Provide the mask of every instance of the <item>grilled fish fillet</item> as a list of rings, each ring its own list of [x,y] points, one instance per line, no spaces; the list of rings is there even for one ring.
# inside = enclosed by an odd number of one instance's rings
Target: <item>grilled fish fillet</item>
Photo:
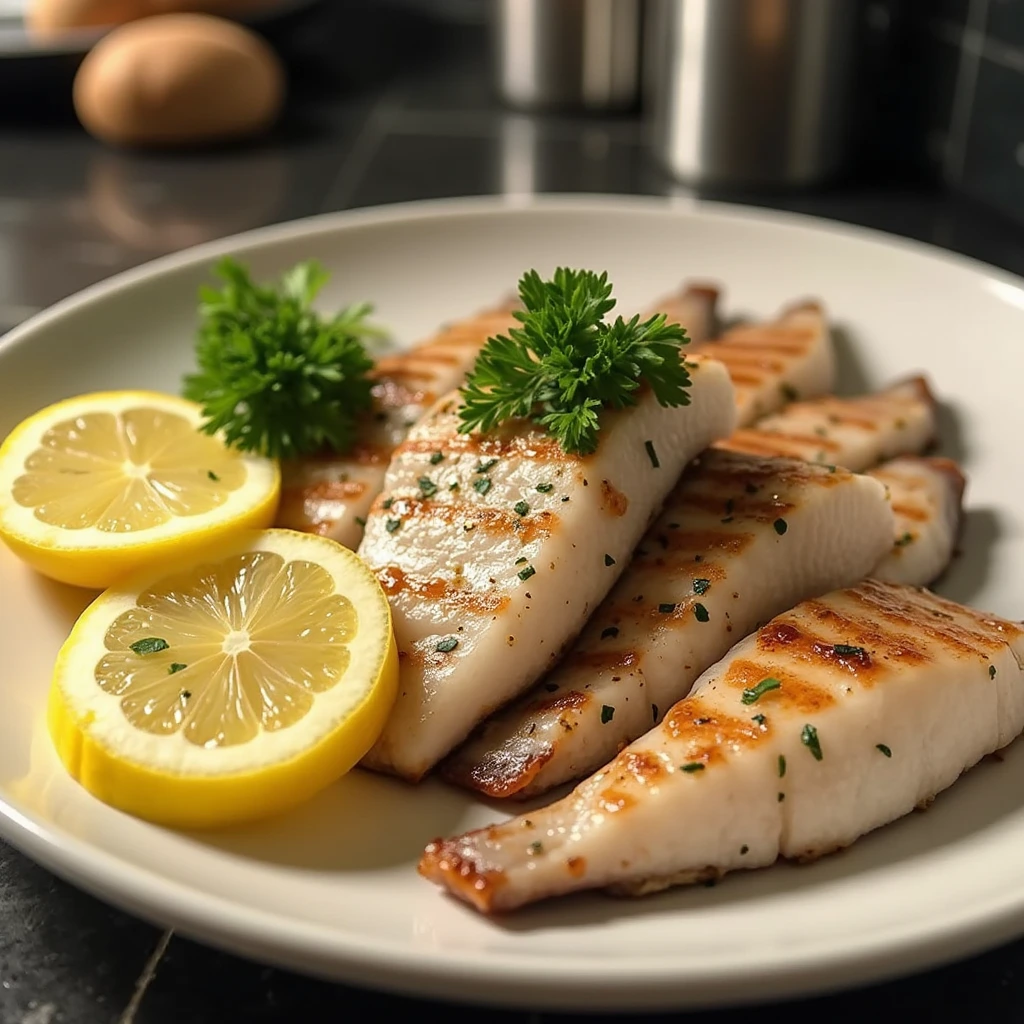
[[[384,474],[394,448],[405,438],[410,428],[440,396],[459,386],[488,338],[505,332],[516,323],[512,315],[519,302],[511,298],[495,307],[442,328],[437,335],[407,351],[379,359],[374,371],[373,408],[364,425],[357,446],[343,457],[331,453],[288,461],[283,466],[282,494],[276,525],[328,536],[350,548],[358,547],[368,510],[383,486]],[[665,300],[664,312],[686,328],[692,344],[701,344],[714,327],[718,290],[705,284],[686,285]]]
[[[906,456],[889,461],[868,474],[887,486],[895,518],[895,543],[871,574],[876,578],[891,582],[925,586],[932,583],[945,571],[952,557],[960,526],[965,479],[956,463],[944,457],[922,458]]]
[[[669,323],[679,323],[685,328],[689,339],[687,351],[691,352],[716,334],[718,323],[717,305],[720,295],[720,289],[714,284],[688,281],[673,293],[663,296],[643,315],[647,317],[659,313],[664,313]]]
[[[446,779],[494,797],[531,797],[594,771],[661,719],[661,715],[686,694],[699,675],[724,655],[735,642],[772,616],[802,600],[861,580],[892,547],[893,517],[883,485],[869,478],[793,460],[773,459],[711,450],[690,466],[669,498],[661,516],[643,538],[628,569],[592,617],[576,645],[549,676],[519,701],[492,717],[442,768]]]
[[[820,464],[840,465],[854,472],[861,472],[887,459],[900,455],[921,452],[934,440],[937,426],[935,402],[925,378],[919,376],[896,384],[880,392],[852,398],[829,396],[807,401],[795,402],[776,414],[759,420],[755,427],[739,429],[729,438],[717,443],[716,447],[759,455],[797,458]]]
[[[825,313],[817,302],[804,302],[786,309],[772,322],[739,325],[728,330],[719,338],[700,346],[702,354],[724,362],[736,388],[739,426],[744,427],[798,399],[807,399],[826,394],[833,389],[835,374],[835,355]]]
[[[391,453],[430,404],[461,383],[488,337],[505,331],[516,323],[511,314],[516,305],[511,299],[474,316],[445,326],[432,338],[407,351],[381,358],[374,367],[373,407],[360,432],[359,440],[353,450],[342,456],[332,453],[285,461],[282,468],[282,495],[275,525],[325,535],[352,549],[358,545],[363,531],[362,522],[381,487]]]
[[[810,859],[838,849],[930,800],[985,755],[1006,746],[1024,729],[1024,632],[1019,624],[969,609],[921,590],[871,580],[805,603],[774,619],[701,676],[692,695],[673,707],[665,720],[557,803],[502,824],[429,844],[420,862],[421,873],[484,912],[501,911],[574,890],[606,887],[631,896],[771,863],[780,857]]]
[[[459,434],[457,396],[441,401],[395,452],[381,497],[374,503],[359,553],[377,573],[390,599],[400,659],[400,694],[385,730],[363,763],[416,781],[464,739],[478,722],[531,685],[555,662],[614,583],[686,464],[715,438],[727,436],[735,423],[734,391],[722,364],[696,356],[687,359],[692,379],[689,407],[665,409],[645,390],[635,407],[605,414],[598,451],[587,457],[567,456],[552,437],[523,422],[485,436]]]

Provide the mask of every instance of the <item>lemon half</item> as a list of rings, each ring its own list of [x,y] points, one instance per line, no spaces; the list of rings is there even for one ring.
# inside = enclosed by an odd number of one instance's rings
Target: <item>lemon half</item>
[[[128,391],[94,393],[73,398],[45,408],[17,426],[0,447],[0,536],[16,554],[42,573],[65,583],[101,589],[128,573],[170,557],[177,559],[243,529],[269,526],[276,511],[280,486],[279,469],[275,461],[247,455],[226,447],[220,439],[200,433],[201,411],[194,403],[166,394]]]
[[[97,798],[128,813],[171,827],[211,827],[264,817],[302,802],[349,770],[365,755],[382,730],[397,693],[397,656],[388,602],[373,573],[354,553],[320,536],[275,529],[246,532],[217,553],[169,573],[149,572],[103,593],[85,610],[59,653],[50,693],[48,724],[58,754],[69,773]]]

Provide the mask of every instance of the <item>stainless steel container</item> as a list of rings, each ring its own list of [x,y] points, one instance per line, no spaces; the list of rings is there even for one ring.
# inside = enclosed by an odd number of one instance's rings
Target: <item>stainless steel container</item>
[[[645,97],[655,152],[671,174],[690,185],[800,186],[823,180],[841,168],[847,152],[860,4],[855,0],[649,0],[645,38]]]
[[[525,109],[561,107],[594,110],[626,109],[638,100],[641,32],[641,0],[494,0],[493,21],[498,92],[509,105]]]

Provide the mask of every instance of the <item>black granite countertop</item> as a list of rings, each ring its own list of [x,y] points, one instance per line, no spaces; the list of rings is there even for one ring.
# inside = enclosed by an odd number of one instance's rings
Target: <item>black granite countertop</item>
[[[433,197],[489,194],[528,189],[664,195],[685,192],[662,175],[648,154],[639,118],[529,116],[503,111],[491,95],[479,29],[423,19],[370,52],[352,44],[348,5],[339,1],[272,29],[296,76],[288,118],[273,137],[253,146],[206,154],[139,156],[105,150],[78,130],[52,78],[68,72],[58,67],[38,86],[47,103],[16,105],[0,115],[0,331],[80,288],[158,255],[248,228],[345,208]],[[226,955],[127,916],[67,885],[0,842],[0,1024],[219,1024],[236,1021],[364,1020],[384,1014],[411,1019],[433,1009],[450,1021],[483,1019],[481,1010],[431,1004],[323,983]],[[869,167],[826,189],[799,195],[740,195],[738,201],[819,215],[922,239],[1024,274],[1024,228],[946,195],[910,173]],[[909,980],[778,1008],[801,1019],[840,1021],[883,1019],[1024,1021],[1024,941]],[[727,1022],[751,1019],[750,1009],[674,1016],[689,1021]],[[487,1012],[489,1021],[555,1021],[559,1015]],[[387,34],[386,16],[370,15],[375,30]]]

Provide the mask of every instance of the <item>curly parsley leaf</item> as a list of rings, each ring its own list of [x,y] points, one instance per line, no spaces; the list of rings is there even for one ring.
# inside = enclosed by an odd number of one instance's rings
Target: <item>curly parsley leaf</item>
[[[687,406],[690,377],[682,357],[682,346],[689,342],[684,329],[660,314],[643,321],[639,318],[605,320],[615,303],[607,274],[558,267],[552,279],[545,282],[535,270],[528,271],[518,283],[523,309],[513,313],[521,325],[487,341],[462,389],[461,432],[488,432],[510,419],[527,418],[545,428],[567,453],[587,454],[597,449],[600,411],[636,405],[636,392],[646,382],[662,406]]]
[[[342,453],[354,443],[359,415],[369,407],[372,362],[364,347],[364,340],[382,333],[366,322],[372,307],[365,304],[352,305],[329,317],[321,316],[310,305],[330,275],[315,261],[302,262],[287,272],[275,286],[255,284],[246,268],[229,256],[215,267],[223,288],[205,287],[200,291],[200,326],[196,347],[198,372],[185,378],[184,395],[202,406],[205,433],[222,432],[228,444],[242,450],[282,458],[329,449]]]

